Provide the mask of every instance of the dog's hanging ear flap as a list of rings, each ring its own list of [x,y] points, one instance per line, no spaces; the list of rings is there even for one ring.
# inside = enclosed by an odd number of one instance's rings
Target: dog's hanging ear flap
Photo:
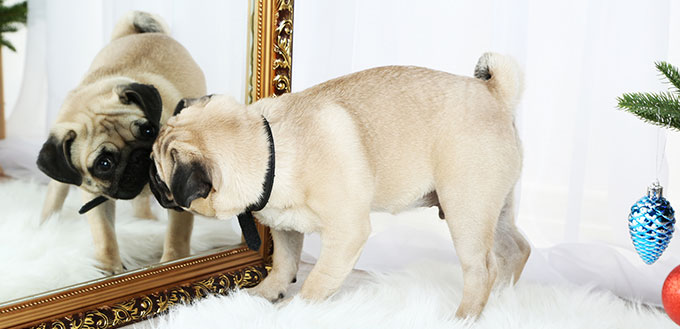
[[[52,134],[43,145],[38,156],[37,165],[41,171],[51,178],[64,183],[78,185],[82,185],[82,176],[75,168],[72,163],[71,156],[71,145],[77,135],[72,129],[60,139]]]
[[[123,104],[128,104],[133,103],[140,107],[146,117],[157,129],[159,128],[162,111],[162,100],[160,95],[156,88],[152,85],[133,83],[115,86],[114,90]]]
[[[171,180],[170,189],[175,202],[182,207],[189,208],[192,201],[199,198],[203,198],[207,197],[212,189],[212,184],[205,167],[197,162],[192,162],[189,164],[181,163],[177,163]]]
[[[199,98],[184,98],[179,101],[173,113],[173,116],[179,114],[182,110],[186,108],[200,103],[204,105],[209,102],[209,101],[212,97],[215,94],[211,94],[209,95],[203,96]]]
[[[173,113],[173,116],[175,116],[180,113],[183,109],[187,107],[186,103],[187,99],[188,98],[182,98],[178,103]]]

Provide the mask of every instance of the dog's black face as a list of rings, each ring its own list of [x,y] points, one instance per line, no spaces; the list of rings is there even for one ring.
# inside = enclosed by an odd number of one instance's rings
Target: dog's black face
[[[158,91],[151,85],[132,83],[116,86],[113,91],[117,101],[92,105],[94,116],[79,116],[71,122],[63,122],[54,128],[50,138],[44,143],[37,162],[39,169],[52,178],[60,182],[82,186],[91,193],[103,195],[116,199],[131,199],[137,196],[148,182],[149,159],[153,143],[158,134],[162,109],[162,102]]]
[[[182,210],[181,206],[188,209],[194,200],[207,197],[212,189],[212,184],[204,166],[197,162],[185,163],[179,162],[175,164],[169,188],[159,175],[155,164],[152,162],[149,168],[150,188],[156,198],[163,207],[178,210]]]
[[[104,194],[112,198],[119,199],[131,199],[137,196],[148,182],[148,176],[147,174],[150,163],[149,157],[151,150],[149,146],[132,146],[123,149],[121,152],[114,152],[102,151],[88,170],[92,176],[100,180],[109,182],[109,186],[103,190]]]
[[[168,187],[158,174],[157,169],[155,165],[152,161],[149,167],[149,175],[150,189],[155,197],[163,208],[173,209],[179,211],[184,211],[174,200],[168,198],[169,195],[171,195],[170,191]]]

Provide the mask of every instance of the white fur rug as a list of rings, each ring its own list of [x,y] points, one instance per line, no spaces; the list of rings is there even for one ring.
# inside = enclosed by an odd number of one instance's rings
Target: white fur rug
[[[0,187],[0,303],[10,300],[102,277],[106,275],[95,267],[93,243],[86,217],[77,213],[81,205],[80,191],[74,188],[70,192],[61,213],[47,220],[42,226],[39,222],[39,216],[46,191],[46,185],[16,180],[1,179]],[[125,267],[130,270],[149,264],[158,262],[161,256],[167,221],[166,212],[153,202],[152,210],[158,220],[140,219],[133,217],[130,202],[117,201],[116,217],[116,228],[122,261]],[[197,217],[192,235],[192,254],[216,248],[240,243],[240,232],[232,223]]]
[[[461,297],[462,276],[458,267],[449,263],[431,262],[386,274],[369,274],[359,271],[354,271],[341,291],[328,301],[316,304],[307,304],[295,298],[287,305],[274,305],[260,298],[252,297],[243,292],[236,292],[226,297],[212,297],[188,306],[177,307],[169,314],[133,326],[137,328],[614,328],[677,328],[662,311],[622,300],[611,293],[580,286],[548,285],[533,283],[523,279],[517,286],[494,291],[482,318],[472,324],[452,318]],[[35,183],[4,179],[0,183],[0,302],[101,277],[105,275],[96,268],[87,220],[76,213],[81,205],[79,191],[72,189],[61,214],[40,225],[38,219],[47,186]],[[128,270],[159,261],[165,229],[165,211],[156,206],[152,209],[159,220],[134,219],[129,202],[118,201],[116,227],[124,264]],[[239,242],[240,238],[235,232],[237,225],[214,220],[197,218],[192,240],[192,251],[197,252]],[[311,266],[304,264],[289,295],[299,289]]]
[[[588,287],[548,285],[521,282],[516,286],[497,289],[492,293],[482,317],[474,323],[454,319],[453,315],[461,298],[462,286],[462,274],[458,266],[436,262],[425,262],[398,272],[366,275],[355,271],[341,291],[328,301],[311,305],[295,297],[286,305],[272,304],[262,298],[249,296],[245,291],[237,291],[228,296],[211,297],[198,302],[193,305],[176,307],[169,314],[131,326],[136,329],[157,328],[337,328],[494,328],[554,328],[562,329],[572,328],[625,329],[654,328],[678,328],[662,311],[623,300],[609,292],[597,291]],[[298,290],[304,275],[299,275],[299,280],[291,290]],[[308,267],[300,272],[308,272]]]

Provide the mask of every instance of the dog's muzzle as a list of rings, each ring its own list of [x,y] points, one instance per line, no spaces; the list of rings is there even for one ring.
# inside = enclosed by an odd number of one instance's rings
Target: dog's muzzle
[[[132,199],[139,195],[148,181],[148,177],[146,174],[148,168],[151,164],[149,159],[150,149],[140,148],[131,152],[128,163],[120,177],[120,179],[111,190],[107,191],[107,194],[113,198],[118,199]]]
[[[150,189],[155,197],[158,201],[164,208],[173,209],[177,211],[184,211],[175,201],[168,198],[169,195],[171,195],[170,191],[167,185],[161,179],[158,174],[157,169],[154,162],[152,160],[149,166],[149,183]]]

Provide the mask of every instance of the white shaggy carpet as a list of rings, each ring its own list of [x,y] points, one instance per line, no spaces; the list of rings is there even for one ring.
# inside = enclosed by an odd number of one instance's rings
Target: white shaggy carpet
[[[549,285],[521,282],[516,286],[497,289],[492,293],[482,317],[474,323],[455,319],[453,315],[461,298],[462,284],[462,274],[459,266],[430,261],[411,266],[404,270],[387,274],[369,274],[355,271],[340,292],[327,301],[315,304],[308,304],[296,298],[286,305],[272,304],[262,298],[249,296],[245,291],[237,291],[228,296],[210,297],[189,306],[180,306],[171,310],[169,314],[128,327],[137,329],[160,328],[327,328],[486,328],[520,328],[524,329],[539,328],[596,328],[601,329],[678,328],[661,310],[622,300],[609,292],[596,290],[586,287],[563,285]],[[309,265],[305,265],[302,269],[298,278],[303,279],[309,271]],[[302,279],[291,290],[298,290]]]
[[[137,328],[501,328],[677,328],[662,311],[622,300],[609,292],[576,285],[538,284],[526,274],[517,286],[493,292],[482,318],[472,324],[452,318],[461,296],[462,276],[456,264],[432,261],[383,274],[370,274],[360,271],[354,271],[338,294],[326,302],[311,305],[295,298],[288,305],[274,305],[260,298],[252,297],[243,292],[236,292],[229,296],[212,297],[188,306],[175,307],[169,314],[131,326]],[[22,181],[2,179],[0,185],[0,302],[101,277],[103,273],[96,269],[88,223],[77,211],[81,205],[78,190],[72,190],[61,213],[40,226],[38,219],[46,189],[45,185]],[[160,258],[165,227],[165,212],[156,205],[153,209],[159,220],[134,219],[129,202],[118,201],[116,226],[124,265],[130,270],[156,261]],[[192,252],[198,252],[241,241],[235,223],[197,218],[192,240]],[[299,289],[312,265],[303,264],[296,283],[289,292],[290,296]]]
[[[52,217],[41,226],[39,222],[39,216],[46,191],[46,185],[18,180],[0,179],[0,303],[10,300],[102,277],[106,275],[95,267],[93,243],[86,217],[77,213],[81,205],[80,191],[74,188],[70,192],[61,213]],[[122,261],[127,269],[132,270],[160,260],[167,221],[166,212],[153,202],[152,210],[158,220],[140,219],[133,217],[130,202],[117,201],[117,209],[116,228]],[[234,245],[240,243],[240,232],[234,223],[197,217],[192,235],[192,254],[202,252],[227,245]]]

